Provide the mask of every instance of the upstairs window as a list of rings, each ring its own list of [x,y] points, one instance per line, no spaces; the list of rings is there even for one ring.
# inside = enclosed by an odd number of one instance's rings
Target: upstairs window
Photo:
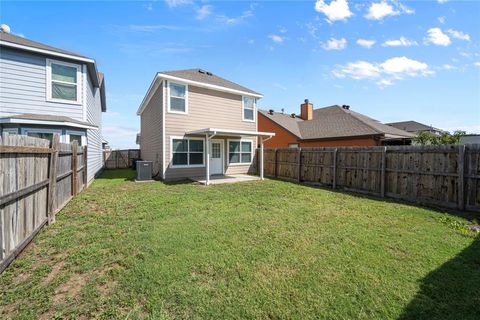
[[[187,87],[186,85],[169,82],[169,112],[180,113],[187,113]]]
[[[81,89],[80,91],[81,68],[80,65],[63,62],[47,59],[47,100],[68,103],[73,103],[80,104]]]
[[[244,96],[243,99],[243,120],[246,121],[251,121],[251,122],[255,121],[255,98]]]

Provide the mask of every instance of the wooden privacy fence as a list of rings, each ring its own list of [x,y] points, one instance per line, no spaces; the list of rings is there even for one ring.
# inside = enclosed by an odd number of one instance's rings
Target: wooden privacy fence
[[[4,132],[0,139],[0,273],[8,266],[23,248],[27,245],[46,223],[53,223],[55,219],[55,214],[67,204],[69,200],[84,188],[87,184],[87,147],[78,147],[76,143],[71,145],[59,143],[59,136],[55,134],[51,143],[47,140],[20,135],[10,135]]]
[[[127,149],[123,150],[104,150],[104,168],[109,169],[114,169],[131,168],[133,165],[133,161],[140,158],[140,149]]]
[[[440,146],[399,146],[377,147],[323,148],[283,149],[267,149],[264,153],[264,174],[268,176],[342,189],[350,191],[409,201],[422,204],[429,204],[447,208],[452,208],[480,212],[480,145],[444,145]]]

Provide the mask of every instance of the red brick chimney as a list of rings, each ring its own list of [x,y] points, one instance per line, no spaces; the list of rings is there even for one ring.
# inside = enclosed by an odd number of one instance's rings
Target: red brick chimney
[[[313,118],[313,104],[309,103],[309,100],[307,99],[306,98],[303,104],[301,104],[301,118],[304,120],[312,120]]]

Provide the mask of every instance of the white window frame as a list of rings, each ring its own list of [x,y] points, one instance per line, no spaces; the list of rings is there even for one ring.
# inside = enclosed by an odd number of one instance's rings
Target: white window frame
[[[228,139],[227,142],[227,150],[226,150],[228,165],[231,166],[243,166],[250,165],[253,163],[254,153],[254,142],[253,140],[245,139]],[[241,161],[241,153],[242,155],[241,144],[243,142],[249,142],[251,145],[251,157],[250,162],[235,162],[230,162],[230,142],[234,142],[232,141],[239,142],[240,142],[240,161]]]
[[[297,148],[297,149],[299,148],[299,144],[297,143],[289,143],[288,146],[288,148],[292,148],[293,149]]]
[[[69,104],[82,105],[82,95],[83,81],[82,66],[78,64],[70,63],[62,61],[50,59],[46,59],[46,82],[47,80],[46,101],[53,102]],[[71,100],[61,99],[52,98],[52,64],[62,65],[76,68],[77,72],[77,84],[76,82],[77,90],[77,100],[75,101]],[[57,82],[61,82],[62,81],[53,80]]]
[[[170,160],[169,167],[172,168],[198,168],[205,167],[205,139],[203,138],[192,137],[178,136],[170,136]],[[188,140],[187,147],[188,145],[187,156],[187,162],[189,163],[190,159],[189,154],[190,154],[189,147],[189,141],[192,140],[202,141],[203,145],[203,151],[202,164],[198,164],[192,165],[188,164],[186,165],[174,165],[173,162],[173,140],[175,139]]]
[[[256,100],[258,100],[254,97],[248,96],[242,96],[242,121],[249,122],[256,122]],[[244,100],[245,98],[249,98],[253,99],[253,120],[251,119],[245,119],[244,115],[245,115],[244,111],[245,109],[245,105]]]
[[[87,140],[86,133],[82,131],[70,130],[66,130],[66,143],[70,143],[70,135],[79,135],[81,136],[81,140],[82,146],[87,146]]]
[[[58,134],[60,139],[59,138],[60,142],[65,142],[65,137],[62,133],[62,131],[61,129],[57,129],[37,128],[32,128],[29,127],[25,128],[21,128],[21,134],[24,135],[28,135],[29,132],[34,133],[47,133]]]
[[[188,84],[179,82],[167,81],[166,80],[167,94],[168,113],[183,114],[188,114]],[[170,84],[180,85],[181,86],[185,86],[185,110],[184,112],[171,109],[171,101]]]

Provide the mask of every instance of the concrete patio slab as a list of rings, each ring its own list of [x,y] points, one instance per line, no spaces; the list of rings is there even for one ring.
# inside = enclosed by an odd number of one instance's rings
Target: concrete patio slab
[[[210,185],[221,184],[229,183],[233,183],[249,181],[253,181],[260,180],[260,177],[256,176],[238,174],[240,175],[212,175],[210,178]],[[194,177],[190,178],[192,181],[197,182],[204,185],[206,184],[205,176],[201,176],[203,177]]]

